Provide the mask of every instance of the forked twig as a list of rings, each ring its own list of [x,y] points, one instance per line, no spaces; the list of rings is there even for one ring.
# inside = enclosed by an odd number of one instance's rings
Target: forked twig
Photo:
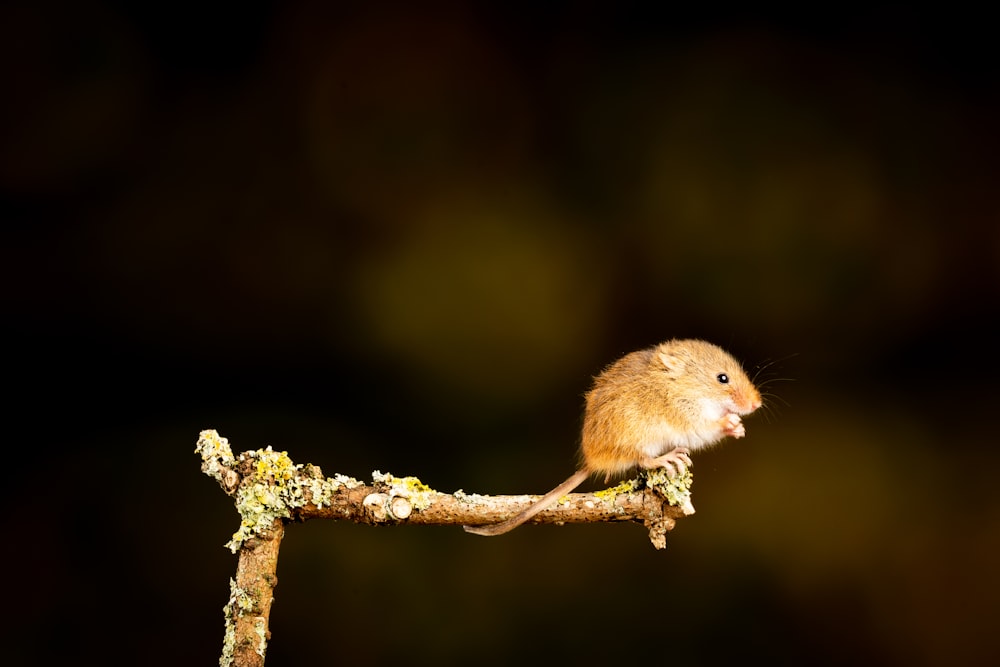
[[[286,522],[321,518],[371,524],[474,525],[496,523],[516,514],[538,499],[538,495],[490,496],[455,491],[449,494],[435,491],[415,477],[400,477],[375,471],[370,485],[340,474],[326,477],[316,465],[294,463],[285,452],[276,452],[269,448],[234,455],[227,440],[212,429],[201,432],[196,449],[202,458],[202,471],[217,480],[225,492],[234,498],[242,522],[227,546],[239,556],[236,578],[230,582],[230,599],[225,607],[226,631],[220,666],[246,667],[263,665],[269,634],[269,616],[275,586],[278,553]],[[570,494],[532,519],[532,523],[583,523],[617,521],[641,522],[647,527],[652,545],[658,549],[666,548],[666,533],[672,529],[677,518],[695,513],[690,498],[691,474],[687,472],[671,479],[663,470],[653,470],[601,492]]]

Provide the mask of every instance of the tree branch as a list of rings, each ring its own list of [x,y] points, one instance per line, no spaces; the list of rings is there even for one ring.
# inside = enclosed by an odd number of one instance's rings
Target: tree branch
[[[457,491],[450,494],[435,491],[415,477],[399,477],[374,471],[370,485],[339,473],[327,478],[316,465],[294,463],[285,452],[276,452],[269,448],[234,455],[227,440],[211,429],[201,432],[195,451],[202,456],[202,472],[216,479],[225,492],[233,497],[241,517],[240,527],[226,546],[240,555],[236,580],[231,582],[231,597],[225,608],[226,632],[221,666],[263,666],[271,604],[276,581],[277,558],[285,522],[322,518],[370,524],[466,525],[491,524],[505,520],[531,505],[539,496],[488,496]],[[666,533],[672,529],[677,518],[695,513],[690,500],[691,473],[671,478],[662,470],[651,470],[611,488],[593,493],[571,493],[533,518],[530,523],[585,523],[615,521],[643,522],[654,548],[666,548]]]

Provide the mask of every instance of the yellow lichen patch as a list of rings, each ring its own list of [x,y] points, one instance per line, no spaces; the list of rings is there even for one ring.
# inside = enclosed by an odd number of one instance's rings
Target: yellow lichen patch
[[[294,474],[299,467],[294,464],[285,451],[276,452],[269,446],[265,449],[250,453],[257,459],[256,468],[256,479],[260,481],[271,480],[280,487],[293,478]]]
[[[594,495],[601,500],[606,501],[615,499],[615,497],[624,493],[630,493],[639,488],[639,481],[634,479],[629,479],[617,485],[602,491],[595,491]]]
[[[640,488],[640,483],[638,479],[631,479],[622,482],[614,487],[595,492],[593,495],[599,499],[606,502],[612,500],[617,496],[621,494],[630,493]]]
[[[420,510],[429,507],[432,502],[432,496],[438,493],[414,476],[399,478],[389,473],[382,473],[376,470],[372,474],[373,481],[377,484],[383,484],[389,487],[389,497],[402,497],[408,499],[414,509]]]

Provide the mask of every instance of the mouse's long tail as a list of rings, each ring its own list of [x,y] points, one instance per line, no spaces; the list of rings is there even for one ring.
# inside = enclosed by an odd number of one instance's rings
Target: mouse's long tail
[[[580,469],[565,481],[520,513],[512,518],[500,523],[481,526],[464,526],[465,531],[476,535],[493,536],[505,533],[519,526],[550,506],[560,498],[570,492],[582,483],[591,474],[585,469]]]

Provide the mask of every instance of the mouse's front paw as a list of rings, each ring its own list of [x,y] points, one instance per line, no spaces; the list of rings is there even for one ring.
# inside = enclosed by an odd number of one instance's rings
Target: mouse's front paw
[[[741,438],[745,436],[745,428],[741,420],[740,416],[734,413],[730,413],[723,418],[722,423],[722,429],[725,434],[737,438]]]
[[[647,459],[641,463],[642,467],[649,468],[662,468],[666,470],[669,477],[673,478],[684,473],[692,464],[689,454],[689,449],[685,447],[677,447],[669,452],[653,459]]]

